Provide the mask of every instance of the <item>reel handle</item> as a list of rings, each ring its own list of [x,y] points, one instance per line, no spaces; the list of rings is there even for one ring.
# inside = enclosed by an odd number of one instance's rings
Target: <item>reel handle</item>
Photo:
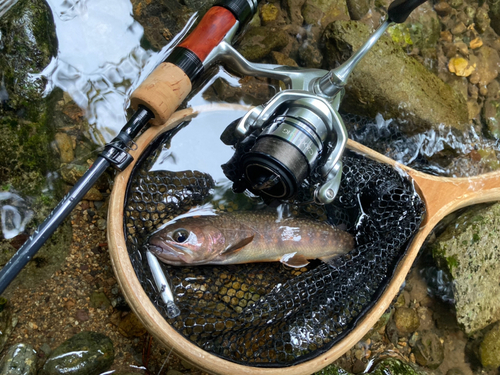
[[[150,110],[155,117],[149,122],[154,125],[160,125],[166,122],[191,91],[193,83],[206,67],[205,61],[208,55],[223,41],[232,38],[253,16],[257,9],[257,0],[224,0],[210,8],[193,31],[176,47],[163,63],[158,66],[131,95],[131,107],[135,110],[142,106]]]
[[[394,0],[390,5],[388,9],[388,18],[389,22],[401,23],[405,22],[405,21],[412,11],[422,4],[428,0]]]

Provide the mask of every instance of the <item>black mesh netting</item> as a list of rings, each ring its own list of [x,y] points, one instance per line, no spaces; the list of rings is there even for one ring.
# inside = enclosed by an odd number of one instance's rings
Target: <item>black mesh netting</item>
[[[296,210],[341,226],[356,238],[356,246],[353,251],[332,261],[328,264],[317,261],[300,270],[287,268],[280,263],[262,263],[227,266],[178,267],[163,265],[181,313],[177,318],[170,319],[154,285],[142,248],[148,234],[172,218],[206,202],[213,191],[214,181],[208,174],[198,171],[167,172],[149,172],[156,148],[171,141],[173,134],[167,133],[157,139],[143,155],[133,171],[125,198],[125,231],[128,249],[137,276],[154,305],[178,332],[201,348],[230,361],[253,366],[290,366],[306,361],[328,350],[351,330],[377,300],[390,280],[397,265],[404,255],[410,240],[419,227],[424,211],[423,204],[413,187],[412,182],[392,167],[349,152],[343,158],[343,178],[339,193],[334,203],[326,206],[296,206]]]

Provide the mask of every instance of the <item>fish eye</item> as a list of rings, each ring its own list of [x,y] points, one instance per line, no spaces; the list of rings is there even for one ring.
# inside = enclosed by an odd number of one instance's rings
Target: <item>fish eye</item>
[[[189,232],[185,229],[181,228],[174,231],[172,235],[173,240],[179,243],[183,243],[187,240],[189,236]]]

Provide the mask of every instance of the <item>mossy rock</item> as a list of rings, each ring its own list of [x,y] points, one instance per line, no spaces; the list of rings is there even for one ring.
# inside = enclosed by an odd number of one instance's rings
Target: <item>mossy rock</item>
[[[450,275],[453,281],[453,291],[455,302],[457,320],[467,334],[471,335],[500,319],[500,296],[498,292],[498,281],[500,277],[500,255],[498,251],[500,247],[500,202],[490,206],[480,206],[474,207],[461,215],[453,222],[447,228],[438,238],[433,247],[433,256],[439,267]]]
[[[386,119],[396,118],[402,121],[402,131],[409,135],[426,131],[430,129],[437,129],[443,125],[453,127],[462,133],[469,125],[467,106],[464,98],[414,58],[410,57],[388,36],[382,36],[375,46],[360,62],[353,71],[346,87],[346,95],[340,107],[346,112],[374,118],[379,112]],[[367,26],[359,22],[351,21],[335,21],[328,26],[323,35],[325,46],[325,59],[330,69],[348,59],[354,50],[358,50],[368,38],[370,33]]]
[[[0,32],[1,36],[0,51],[0,67],[6,96],[2,101],[0,108],[0,115],[4,115],[10,112],[25,120],[33,122],[43,121],[46,107],[44,98],[45,80],[40,77],[33,79],[33,75],[42,72],[57,52],[57,41],[53,19],[51,11],[47,4],[41,0],[19,0],[0,20]]]

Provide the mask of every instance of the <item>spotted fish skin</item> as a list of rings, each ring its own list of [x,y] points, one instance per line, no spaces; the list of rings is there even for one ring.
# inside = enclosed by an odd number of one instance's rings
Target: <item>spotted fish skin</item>
[[[149,239],[149,248],[162,262],[176,265],[217,264],[215,265],[278,261],[297,267],[307,265],[306,259],[320,259],[327,260],[350,251],[354,246],[354,240],[351,235],[326,223],[303,218],[287,218],[279,220],[275,214],[264,212],[236,212],[210,216],[203,216],[184,218],[178,220],[152,235]]]

